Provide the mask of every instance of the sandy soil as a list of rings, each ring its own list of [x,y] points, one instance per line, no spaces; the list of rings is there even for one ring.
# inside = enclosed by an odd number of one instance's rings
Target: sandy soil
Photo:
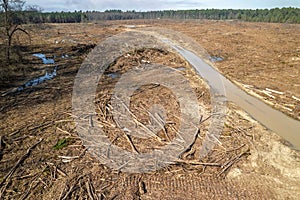
[[[235,82],[248,92],[285,113],[297,119],[300,119],[300,72],[299,68],[300,56],[300,42],[298,38],[300,37],[300,25],[284,24],[246,23],[235,21],[222,22],[220,21],[187,21],[175,23],[169,22],[164,24],[163,28],[169,28],[183,33],[197,41],[210,55],[220,57],[225,60],[215,63],[215,67],[219,69],[225,76]]]
[[[204,123],[199,126],[199,133],[193,145],[176,163],[152,173],[142,174],[130,174],[112,170],[99,162],[83,145],[77,134],[72,114],[71,102],[73,82],[80,64],[93,46],[108,37],[125,30],[120,24],[125,23],[146,24],[141,21],[137,21],[108,23],[60,25],[54,24],[37,27],[31,26],[33,38],[29,53],[23,56],[27,60],[26,77],[3,82],[1,101],[0,167],[1,197],[7,199],[201,199],[295,199],[299,196],[300,162],[300,153],[285,145],[284,140],[275,134],[268,131],[235,105],[229,104],[224,131],[219,139],[219,143],[206,158],[199,160],[199,151],[209,123]],[[282,95],[273,94],[275,99],[268,96],[262,96],[277,105],[287,106],[283,102],[293,104],[293,110],[286,113],[299,118],[299,111],[295,110],[300,103],[290,97],[299,95],[299,80],[289,76],[299,74],[298,63],[291,58],[299,56],[299,51],[293,51],[299,47],[296,39],[299,32],[297,25],[290,25],[231,22],[192,22],[152,21],[146,22],[147,26],[161,26],[180,31],[194,38],[213,55],[224,57],[224,61],[215,64],[218,69],[230,78],[244,84],[253,85],[252,91],[264,95],[258,92],[266,87],[286,92]],[[188,78],[197,95],[199,103],[206,107],[210,113],[209,96],[205,83],[195,73],[188,64],[175,54],[154,49],[145,50],[126,53],[109,68],[98,89],[99,122],[108,124],[106,131],[114,144],[130,151],[134,150],[122,132],[111,127],[114,122],[105,106],[109,101],[110,89],[118,79],[111,79],[110,73],[125,70],[131,66],[138,66],[145,61],[169,65],[175,68],[186,67],[181,73]],[[158,100],[170,109],[170,115],[177,115],[177,102],[168,90],[160,86],[147,85],[132,100],[132,111],[142,123],[148,123],[147,113],[141,112],[140,101],[145,108]],[[58,77],[34,87],[28,88],[21,92],[13,92],[15,87],[29,79],[42,74],[53,66],[44,66],[39,59],[32,58],[31,54],[37,52],[46,53],[47,56],[67,54],[71,57],[67,59],[57,59]],[[133,139],[137,151],[148,151],[158,146],[154,141],[142,141]],[[173,138],[171,127],[166,127],[169,137]],[[263,78],[252,78],[258,70]],[[176,118],[170,117],[171,125],[176,123]],[[167,135],[162,133],[158,135],[168,141]],[[288,66],[291,71],[283,72],[282,68]],[[280,40],[285,42],[285,46],[276,43]],[[274,81],[269,81],[270,77],[274,77]],[[260,43],[260,48],[253,48]],[[162,93],[170,98],[163,98]],[[284,77],[283,82],[279,77]],[[103,111],[108,112],[104,116]]]

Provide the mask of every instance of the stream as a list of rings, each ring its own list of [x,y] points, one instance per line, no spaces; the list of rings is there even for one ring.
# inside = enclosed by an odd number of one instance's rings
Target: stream
[[[53,70],[53,71],[49,73],[46,70],[45,74],[39,77],[31,79],[21,86],[20,85],[17,89],[17,91],[21,91],[28,87],[35,86],[40,84],[48,80],[50,80],[57,76],[57,65]],[[55,60],[53,59],[57,57],[55,55],[54,58],[47,58],[45,54],[40,53],[36,53],[31,55],[33,56],[41,59],[44,65],[51,65],[55,64]],[[61,56],[62,59],[66,59],[70,57],[66,54],[65,54]]]

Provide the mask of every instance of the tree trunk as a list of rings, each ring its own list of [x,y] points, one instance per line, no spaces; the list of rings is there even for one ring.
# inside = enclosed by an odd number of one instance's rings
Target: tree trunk
[[[11,50],[12,38],[10,35],[8,38],[6,50],[6,59],[8,64],[12,63],[11,62]]]

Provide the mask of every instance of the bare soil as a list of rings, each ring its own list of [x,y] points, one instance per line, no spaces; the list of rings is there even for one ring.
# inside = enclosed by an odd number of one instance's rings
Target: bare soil
[[[251,94],[259,98],[279,110],[296,119],[300,119],[300,71],[299,67],[300,57],[300,42],[298,38],[300,37],[300,25],[296,24],[249,23],[234,21],[188,21],[184,22],[172,22],[164,23],[163,27],[179,31],[196,40],[210,55],[220,57],[225,60],[215,63],[215,67],[221,71],[226,77],[233,81]],[[266,88],[277,91],[280,93],[272,92],[269,95],[265,93]]]
[[[99,162],[83,144],[76,131],[72,113],[71,100],[74,79],[81,63],[94,45],[110,36],[126,30],[125,24],[165,27],[182,32],[193,38],[212,55],[223,57],[224,61],[214,64],[218,69],[232,80],[245,85],[254,85],[249,89],[273,103],[275,107],[296,118],[299,117],[299,102],[290,96],[299,96],[299,61],[294,59],[299,57],[298,47],[299,25],[294,25],[209,21],[126,21],[124,22],[105,22],[89,24],[53,24],[27,27],[32,30],[32,40],[28,48],[28,52],[24,56],[24,72],[17,70],[2,82],[1,88],[0,141],[0,198],[7,199],[298,199],[300,188],[299,184],[300,174],[300,152],[291,149],[283,139],[266,129],[239,108],[229,103],[224,131],[219,139],[218,143],[208,156],[199,161],[199,150],[208,128],[209,120],[199,126],[199,132],[192,147],[174,164],[154,172],[143,174],[130,174],[112,170]],[[146,85],[132,97],[130,109],[140,122],[144,124],[150,123],[146,110],[158,102],[166,107],[170,123],[165,126],[165,132],[161,131],[158,135],[164,143],[160,143],[154,138],[148,141],[132,137],[132,144],[120,129],[116,128],[109,109],[111,92],[118,78],[112,78],[111,73],[124,73],[132,67],[138,67],[145,62],[163,64],[179,70],[188,79],[197,96],[199,104],[203,105],[207,112],[203,119],[210,115],[210,96],[206,85],[182,58],[175,54],[157,49],[138,50],[126,53],[110,66],[99,83],[96,103],[98,107],[98,125],[106,125],[106,133],[113,143],[129,151],[147,152],[162,145],[174,137],[178,119],[174,116],[178,115],[178,103],[171,91],[159,85]],[[44,53],[48,56],[68,54],[68,59],[57,58],[58,74],[56,78],[20,92],[15,92],[14,88],[32,78],[43,74],[54,66],[46,66],[30,55],[37,52]],[[275,99],[258,92],[266,88],[283,91],[283,95],[272,94]],[[292,111],[282,108],[290,104]],[[258,74],[264,78],[257,78]],[[20,78],[13,79],[14,75]],[[283,41],[284,45],[277,43]]]

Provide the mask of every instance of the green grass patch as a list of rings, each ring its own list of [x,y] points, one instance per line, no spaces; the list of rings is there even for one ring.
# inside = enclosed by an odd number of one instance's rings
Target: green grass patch
[[[57,144],[52,147],[56,150],[59,150],[63,148],[68,146],[70,143],[68,138],[64,138],[60,140],[56,143]]]

